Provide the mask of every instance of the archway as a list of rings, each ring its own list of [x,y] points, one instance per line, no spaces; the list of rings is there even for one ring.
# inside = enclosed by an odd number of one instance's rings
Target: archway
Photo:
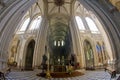
[[[35,41],[33,40],[31,40],[28,45],[27,48],[26,56],[25,61],[25,70],[32,70],[33,58],[34,49],[35,45]]]
[[[86,69],[89,70],[94,69],[94,59],[93,50],[91,44],[88,40],[85,40],[84,43],[84,51],[86,64]]]

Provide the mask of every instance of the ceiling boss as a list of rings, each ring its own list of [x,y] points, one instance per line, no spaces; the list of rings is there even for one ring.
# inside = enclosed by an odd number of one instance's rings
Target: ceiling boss
[[[63,5],[65,1],[63,0],[54,0],[55,4],[55,5],[60,6],[62,6]]]

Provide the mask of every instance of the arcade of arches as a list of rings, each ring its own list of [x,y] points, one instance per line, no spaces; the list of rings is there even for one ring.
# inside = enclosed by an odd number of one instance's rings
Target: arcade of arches
[[[8,66],[14,66],[19,70],[30,70],[39,69],[43,63],[53,66],[53,70],[51,67],[50,70],[52,72],[59,72],[66,71],[66,69],[65,69],[61,71],[57,69],[58,67],[62,66],[62,67],[70,65],[79,69],[91,70],[95,70],[100,68],[104,68],[106,66],[110,66],[115,69],[119,74],[120,72],[120,23],[120,0],[0,0],[0,70],[1,70]],[[44,61],[45,56],[46,57],[46,61]],[[73,57],[75,59],[72,59],[72,55]]]

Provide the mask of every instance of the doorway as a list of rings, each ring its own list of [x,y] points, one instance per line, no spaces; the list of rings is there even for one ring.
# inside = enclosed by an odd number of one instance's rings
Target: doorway
[[[25,70],[32,70],[33,58],[34,49],[35,45],[35,41],[33,40],[31,40],[28,44],[27,49],[25,61]]]

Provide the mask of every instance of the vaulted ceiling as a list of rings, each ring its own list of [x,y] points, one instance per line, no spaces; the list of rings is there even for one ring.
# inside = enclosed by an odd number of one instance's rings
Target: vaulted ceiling
[[[48,14],[50,15],[55,13],[62,14],[70,15],[70,7],[72,3],[74,0],[47,0],[48,2]]]
[[[59,41],[64,40],[65,41],[67,35],[69,28],[68,30],[68,25],[65,24],[60,22],[56,22],[56,23],[50,26],[50,34],[49,34],[52,41],[56,41],[54,40]]]
[[[50,22],[49,20],[50,29],[49,27],[50,31],[50,34],[49,34],[51,41],[55,41],[56,39],[56,41],[65,40],[66,37],[69,29],[69,25],[68,25],[70,17],[69,19],[69,17],[71,14],[71,5],[74,0],[47,0],[48,6],[48,15]]]

